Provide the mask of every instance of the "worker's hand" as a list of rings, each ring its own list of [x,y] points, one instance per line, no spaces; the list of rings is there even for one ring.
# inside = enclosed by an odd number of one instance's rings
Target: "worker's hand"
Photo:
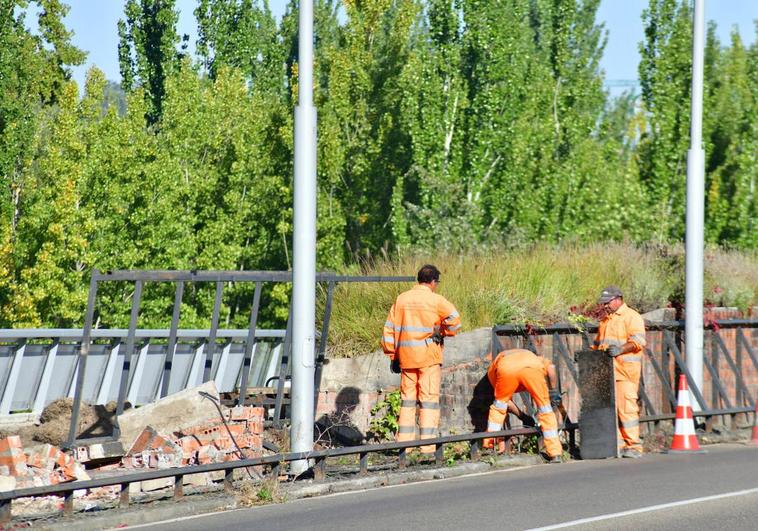
[[[399,361],[399,359],[396,354],[394,359],[390,361],[390,367],[392,372],[396,374],[400,374],[401,373],[401,369]]]
[[[556,389],[551,389],[549,392],[550,401],[551,407],[555,408],[560,406],[562,401],[560,391]]]
[[[605,352],[611,357],[615,358],[621,354],[621,348],[615,345],[612,345],[607,348]]]
[[[533,417],[532,416],[522,412],[519,416],[519,418],[524,426],[527,427],[536,427],[536,423]]]
[[[444,345],[444,337],[442,334],[441,328],[439,327],[435,327],[434,332],[431,337],[431,340],[436,344],[442,346]]]

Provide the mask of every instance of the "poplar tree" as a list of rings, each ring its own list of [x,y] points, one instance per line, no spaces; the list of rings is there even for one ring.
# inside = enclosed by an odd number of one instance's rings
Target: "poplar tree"
[[[650,0],[649,7],[643,11],[643,22],[645,29],[645,39],[640,45],[641,59],[639,69],[642,99],[647,116],[647,127],[640,141],[639,150],[640,178],[645,187],[648,204],[642,222],[647,224],[651,235],[660,240],[682,240],[684,236],[684,220],[686,200],[686,155],[689,144],[692,38],[692,13],[688,2],[677,0]]]
[[[177,49],[180,39],[176,29],[178,18],[178,12],[175,8],[175,0],[127,0],[124,9],[125,18],[118,21],[118,31],[119,39],[118,52],[120,72],[124,90],[129,91],[139,86],[143,89],[148,106],[146,117],[148,123],[153,124],[159,120],[162,112],[166,80],[178,66],[181,56]]]

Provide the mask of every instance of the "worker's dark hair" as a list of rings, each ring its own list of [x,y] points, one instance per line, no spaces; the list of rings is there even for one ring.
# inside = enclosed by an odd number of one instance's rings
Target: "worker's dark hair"
[[[420,283],[430,283],[433,281],[439,281],[440,275],[440,271],[433,265],[427,264],[422,266],[417,275],[417,281]]]

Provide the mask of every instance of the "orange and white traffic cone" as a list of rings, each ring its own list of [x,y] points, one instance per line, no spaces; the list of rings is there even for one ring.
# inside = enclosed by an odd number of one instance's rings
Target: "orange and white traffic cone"
[[[687,381],[685,375],[680,375],[678,390],[678,397],[675,422],[675,431],[671,447],[668,453],[689,452],[702,452],[695,431],[692,409],[690,403],[690,396]]]
[[[754,424],[752,432],[752,437],[749,443],[751,445],[758,445],[758,400],[756,400],[756,403],[754,419]]]

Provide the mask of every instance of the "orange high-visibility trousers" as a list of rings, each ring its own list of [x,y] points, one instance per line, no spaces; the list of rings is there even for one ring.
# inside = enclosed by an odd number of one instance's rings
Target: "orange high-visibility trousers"
[[[433,438],[437,436],[440,414],[439,403],[441,376],[441,365],[437,364],[431,366],[413,369],[403,369],[401,373],[401,404],[398,423],[397,441],[407,441],[416,439],[416,416],[418,404],[418,418],[419,434],[421,439]],[[435,449],[434,445],[420,447],[421,453],[434,453]]]
[[[519,351],[511,351],[503,356],[499,356],[493,363],[495,370],[488,371],[488,375],[495,389],[495,399],[490,407],[488,419],[487,431],[501,431],[507,412],[507,405],[513,394],[524,390],[528,391],[538,409],[538,419],[540,423],[546,450],[550,457],[561,456],[562,448],[558,434],[556,417],[550,404],[549,391],[545,377],[545,371],[540,360],[540,366],[524,366],[524,355]],[[492,444],[492,440],[485,438],[483,446],[488,446]]]
[[[617,378],[615,382],[616,404],[618,419],[618,440],[619,448],[627,448],[642,451],[640,438],[638,392],[641,369],[641,363],[625,362],[626,373],[631,377],[621,379]]]

